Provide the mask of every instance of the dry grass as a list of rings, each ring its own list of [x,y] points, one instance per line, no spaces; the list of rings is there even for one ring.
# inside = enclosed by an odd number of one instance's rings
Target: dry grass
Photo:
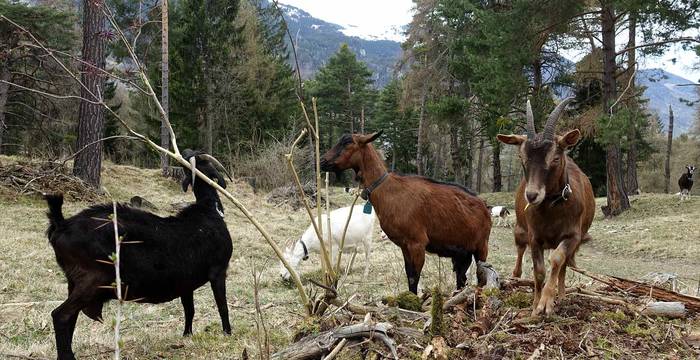
[[[233,333],[230,337],[223,336],[210,288],[206,286],[195,292],[194,337],[182,338],[183,318],[180,301],[157,305],[127,304],[124,309],[123,336],[123,354],[130,358],[148,359],[239,358],[246,347],[251,354],[255,352],[255,321],[252,280],[250,274],[252,263],[264,269],[260,284],[260,300],[270,332],[270,340],[273,351],[289,343],[298,328],[308,328],[295,290],[280,281],[274,256],[257,231],[229,204],[225,217],[235,243],[227,283]],[[44,234],[47,225],[44,202],[34,197],[10,197],[0,189],[0,347],[0,359],[10,354],[42,358],[55,358],[55,351],[50,312],[66,296],[66,283]],[[700,216],[700,199],[695,198],[682,204],[675,197],[664,195],[644,195],[634,202],[634,209],[615,220],[604,220],[599,212],[592,230],[594,241],[584,247],[577,258],[579,266],[603,273],[639,278],[651,272],[675,272],[693,294],[700,275],[700,231],[697,220]],[[357,293],[355,302],[379,302],[383,296],[398,294],[406,289],[402,258],[399,248],[388,242],[380,242],[376,231],[374,249],[371,259],[371,277],[362,278],[361,255],[340,297],[346,298]],[[171,203],[193,200],[191,193],[181,193],[178,184],[161,178],[156,171],[107,164],[103,173],[104,185],[119,201],[127,201],[132,195],[141,195],[161,209],[168,209]],[[254,195],[246,183],[229,184],[229,188],[258,217],[279,244],[299,236],[309,223],[303,210],[293,211],[285,207],[275,208],[264,201],[264,194]],[[80,315],[73,348],[80,358],[111,358],[113,304],[104,309],[105,322],[100,324]],[[501,227],[493,229],[489,259],[500,273],[509,275],[515,258],[511,229]],[[450,260],[429,256],[421,282],[422,288],[427,289],[439,284],[450,290],[454,285]],[[512,206],[512,194],[484,194],[489,203]],[[311,277],[318,267],[318,256],[313,256],[301,266],[301,272]],[[333,188],[332,199],[336,204],[349,204],[353,197]],[[89,204],[85,203],[67,203],[64,207],[65,214],[73,214]],[[589,281],[569,272],[571,283]],[[531,274],[529,258],[526,262],[526,278]],[[12,159],[2,158],[2,162],[7,163]]]

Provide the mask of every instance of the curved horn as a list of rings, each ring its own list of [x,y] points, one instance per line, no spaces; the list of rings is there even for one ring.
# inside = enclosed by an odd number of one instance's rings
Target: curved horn
[[[553,140],[556,122],[558,121],[567,105],[574,100],[574,97],[568,97],[560,102],[555,108],[549,116],[545,125],[543,132],[543,139],[548,140]]]
[[[231,182],[233,182],[232,177],[228,171],[226,169],[217,159],[212,156],[208,154],[201,154],[200,157],[207,159],[213,163],[223,171],[227,176]]]
[[[526,110],[527,124],[526,123],[527,137],[530,139],[534,139],[535,135],[536,135],[536,131],[534,123],[534,116],[531,105],[530,101],[528,98],[526,106]]]
[[[191,171],[192,181],[191,183],[193,191],[196,177],[195,168],[196,170],[196,157],[198,156],[191,156],[189,161],[191,166]]]

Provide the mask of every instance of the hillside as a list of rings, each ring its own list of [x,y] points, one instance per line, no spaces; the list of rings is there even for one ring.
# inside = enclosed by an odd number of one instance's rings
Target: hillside
[[[342,43],[347,43],[361,61],[365,62],[374,74],[375,86],[380,89],[389,82],[395,72],[396,65],[402,53],[400,42],[389,40],[375,40],[346,35],[345,33],[352,33],[352,29],[318,19],[301,9],[293,6],[280,4],[290,28],[291,33],[298,45],[297,50],[302,76],[309,79],[336,52]],[[687,132],[692,126],[697,109],[698,94],[697,87],[676,85],[692,83],[691,81],[667,72],[662,69],[643,69],[637,73],[639,85],[647,87],[643,95],[649,100],[649,110],[658,115],[665,127],[668,122],[668,105],[673,107],[675,118],[674,136]]]
[[[344,35],[342,26],[315,18],[303,10],[292,6],[279,4],[283,11],[291,33],[297,44],[297,52],[301,73],[304,78],[309,78],[320,68],[324,66],[329,58],[338,50],[341,44],[346,43],[356,54],[359,60],[365,62],[373,73],[376,88],[381,88],[389,82],[394,72],[395,66],[402,52],[399,42],[388,40],[369,40],[358,37]]]
[[[668,125],[669,105],[672,107],[674,114],[674,136],[677,136],[690,130],[698,110],[698,102],[700,98],[698,95],[698,87],[690,86],[677,86],[683,84],[690,84],[691,81],[667,72],[661,69],[645,69],[638,72],[638,85],[647,87],[643,95],[649,100],[648,108],[659,116],[665,127]]]

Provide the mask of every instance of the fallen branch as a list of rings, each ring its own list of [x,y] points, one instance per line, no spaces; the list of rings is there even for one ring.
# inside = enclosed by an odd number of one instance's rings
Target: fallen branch
[[[323,332],[317,335],[307,337],[279,352],[273,355],[271,359],[290,360],[314,358],[319,358],[324,354],[333,352],[343,340],[348,341],[352,339],[379,339],[390,349],[395,359],[398,359],[396,348],[392,339],[388,336],[388,332],[392,329],[392,325],[388,323],[382,323],[370,324],[360,323],[341,327],[335,330],[331,330]]]

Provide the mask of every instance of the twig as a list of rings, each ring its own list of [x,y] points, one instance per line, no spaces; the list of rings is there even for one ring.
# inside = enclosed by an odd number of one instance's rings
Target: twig
[[[347,342],[347,339],[343,338],[338,344],[327,356],[322,359],[325,360],[330,360],[334,359],[337,354],[343,349]]]
[[[117,204],[115,200],[112,201],[113,209],[113,219],[112,217],[115,240],[115,254],[113,258],[115,273],[115,283],[118,303],[116,309],[114,339],[114,347],[115,345],[114,356],[115,360],[119,360],[121,358],[120,353],[120,330],[122,306],[123,302],[121,288],[120,263],[120,242],[121,240],[118,231]]]

